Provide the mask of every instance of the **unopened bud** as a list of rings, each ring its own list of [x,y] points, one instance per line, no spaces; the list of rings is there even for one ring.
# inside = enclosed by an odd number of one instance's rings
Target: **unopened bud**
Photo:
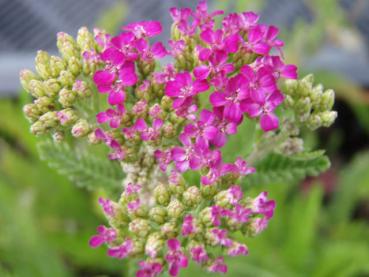
[[[77,121],[77,122],[72,128],[71,132],[74,137],[83,137],[87,135],[90,131],[91,130],[90,126],[86,120],[85,119],[81,119]]]
[[[69,71],[75,76],[77,76],[81,73],[82,69],[82,63],[80,59],[76,57],[71,57],[68,61],[68,71]]]
[[[158,232],[156,232],[149,235],[145,246],[145,252],[149,257],[153,258],[157,257],[158,253],[163,249],[164,245],[164,241],[161,234]]]
[[[52,77],[51,71],[50,68],[50,58],[49,54],[45,51],[40,51],[42,50],[38,51],[35,60],[35,65],[37,73],[45,80],[51,77]]]
[[[63,59],[59,57],[55,56],[51,56],[50,61],[50,72],[52,77],[56,78],[59,76],[60,72],[66,69],[66,65]]]
[[[52,98],[56,96],[60,90],[61,88],[60,84],[59,83],[56,79],[49,79],[44,82],[44,86],[46,91],[46,95]]]
[[[71,72],[66,70],[61,72],[59,77],[58,80],[63,87],[67,87],[71,88],[73,86],[75,79],[75,78]]]
[[[322,126],[327,127],[331,126],[334,122],[337,117],[337,112],[335,111],[327,111],[322,113],[321,112],[320,119],[321,117]]]
[[[20,81],[23,88],[28,92],[30,92],[30,82],[33,80],[37,80],[38,78],[38,76],[30,70],[25,69],[20,71]]]
[[[167,238],[169,238],[176,237],[178,233],[178,230],[176,225],[175,222],[170,221],[170,222],[165,223],[161,228],[161,233]]]
[[[30,94],[34,97],[37,98],[41,97],[46,95],[47,91],[46,90],[45,84],[41,81],[37,80],[32,80],[29,82],[29,86],[28,86]]]
[[[172,218],[176,219],[180,218],[182,214],[184,211],[184,207],[182,203],[177,199],[172,199],[167,208],[168,216]]]
[[[75,111],[73,109],[69,108],[67,109],[65,109],[58,112],[57,113],[58,118],[61,124],[61,125],[65,126],[74,124],[78,118]]]
[[[63,88],[59,93],[59,100],[58,98],[59,103],[61,103],[63,107],[71,107],[74,103],[76,99],[77,95],[77,94],[75,91],[66,89],[67,88]]]
[[[61,132],[55,132],[52,136],[52,137],[54,141],[54,142],[59,143],[63,141],[64,139],[64,134]]]
[[[136,236],[144,238],[145,237],[150,233],[151,228],[149,223],[146,219],[142,219],[138,218],[131,221],[131,223],[129,225],[129,231],[133,233],[135,233]]]
[[[167,186],[163,184],[159,184],[153,191],[155,200],[157,204],[165,206],[168,205],[171,196]]]
[[[166,208],[157,206],[150,209],[149,215],[150,219],[159,224],[163,224],[166,220],[167,212]]]
[[[183,194],[183,202],[186,206],[191,207],[193,207],[199,204],[202,198],[201,197],[201,193],[197,186],[190,186]]]
[[[69,60],[72,57],[80,57],[80,52],[78,48],[78,46],[73,37],[63,32],[59,32],[57,35],[57,49],[58,47],[60,53],[65,60]]]
[[[90,50],[94,50],[96,45],[94,38],[92,33],[89,32],[87,27],[82,27],[78,30],[77,39],[77,43],[82,52],[83,52]]]
[[[40,121],[36,121],[36,122],[32,124],[30,129],[32,134],[37,135],[35,136],[45,134],[45,128],[42,122]]]
[[[73,85],[73,91],[75,91],[79,97],[83,97],[82,98],[91,96],[92,95],[92,91],[91,89],[85,81],[80,80],[76,80],[74,84]]]

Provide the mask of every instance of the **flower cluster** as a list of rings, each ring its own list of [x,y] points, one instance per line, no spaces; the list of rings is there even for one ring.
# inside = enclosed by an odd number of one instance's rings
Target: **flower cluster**
[[[97,122],[102,126],[95,131],[95,137],[111,148],[110,158],[121,162],[127,176],[124,182],[124,190],[118,202],[100,200],[111,227],[99,226],[97,235],[91,239],[91,246],[98,246],[104,242],[109,246],[108,254],[114,258],[141,257],[137,276],[155,276],[167,269],[171,276],[177,276],[181,268],[186,268],[190,259],[212,272],[227,272],[223,255],[234,256],[249,254],[247,246],[235,238],[234,233],[240,231],[245,235],[256,235],[264,229],[273,215],[275,203],[267,198],[267,193],[262,193],[254,199],[244,196],[241,188],[237,183],[240,178],[256,171],[241,157],[232,163],[224,163],[221,152],[230,136],[236,134],[238,126],[245,120],[257,120],[265,133],[279,128],[279,120],[275,111],[283,102],[284,96],[278,87],[279,79],[297,79],[297,67],[283,63],[281,54],[283,42],[277,38],[278,31],[277,27],[258,24],[258,15],[251,12],[229,15],[223,18],[221,28],[216,29],[214,17],[223,14],[221,10],[208,14],[206,1],[201,1],[195,10],[171,8],[170,12],[173,19],[172,34],[168,50],[162,42],[151,43],[150,39],[162,31],[161,23],[154,21],[148,21],[133,23],[123,27],[119,35],[105,38],[98,58],[103,66],[92,76],[99,93],[106,94],[109,108],[97,114]],[[183,176],[186,171],[200,175],[200,184],[189,183]],[[157,71],[159,60],[167,55],[174,60]]]
[[[61,57],[55,56],[50,56],[46,51],[38,51],[36,58],[36,68],[37,74],[29,70],[22,70],[20,74],[20,79],[23,87],[34,99],[33,103],[28,104],[24,106],[24,112],[26,116],[32,123],[31,132],[36,135],[52,134],[55,140],[59,141],[69,134],[75,137],[83,137],[93,133],[95,122],[85,115],[86,108],[92,110],[97,100],[93,93],[93,85],[91,81],[88,81],[89,76],[93,75],[97,66],[97,60],[88,60],[83,58],[83,53],[92,53],[96,56],[99,48],[92,34],[84,27],[78,31],[78,35],[76,40],[68,34],[60,32],[57,36],[57,44]],[[96,29],[96,36],[98,32]]]
[[[99,202],[110,226],[99,226],[90,241],[90,247],[108,246],[108,256],[119,259],[130,258],[139,259],[136,277],[155,277],[166,271],[172,276],[177,276],[191,261],[211,272],[227,273],[226,256],[248,255],[248,249],[241,234],[245,237],[257,235],[266,228],[274,212],[275,204],[264,191],[254,198],[245,195],[240,185],[240,179],[256,171],[246,160],[252,164],[256,157],[262,157],[280,146],[291,154],[301,151],[302,144],[294,130],[299,127],[287,124],[285,115],[295,114],[294,123],[305,123],[312,128],[330,125],[336,116],[331,110],[335,98],[331,91],[323,92],[322,86],[313,87],[310,76],[297,82],[297,66],[283,63],[283,43],[278,37],[278,28],[258,23],[260,17],[253,12],[233,13],[218,19],[219,27],[215,22],[216,17],[223,15],[223,11],[208,12],[207,1],[201,0],[195,10],[187,8],[173,8],[169,10],[174,22],[171,28],[171,39],[166,43],[150,41],[163,30],[159,21],[145,21],[132,23],[122,27],[122,32],[115,36],[97,30],[93,36],[84,27],[79,31],[77,40],[63,33],[58,34],[58,46],[62,57],[51,57],[45,52],[39,52],[36,59],[37,75],[29,71],[21,71],[21,84],[36,100],[23,108],[32,123],[31,131],[36,134],[51,133],[58,142],[67,134],[77,137],[88,137],[88,143],[105,143],[109,149],[109,159],[120,163],[125,174],[122,192],[118,201],[100,198]],[[256,145],[247,159],[240,157],[231,162],[224,160],[224,148],[244,121],[255,122],[263,144]],[[295,113],[288,113],[283,109],[290,109]],[[287,84],[281,90],[281,82]],[[164,56],[168,62],[160,61]]]

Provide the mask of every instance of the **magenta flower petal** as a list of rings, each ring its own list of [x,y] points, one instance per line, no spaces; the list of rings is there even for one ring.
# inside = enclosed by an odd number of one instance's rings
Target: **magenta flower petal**
[[[279,124],[279,120],[277,116],[271,113],[267,113],[269,114],[263,114],[260,119],[260,123],[261,127],[265,132],[274,130],[278,128]]]
[[[214,92],[214,93],[210,95],[210,100],[211,104],[215,107],[219,107],[225,105],[227,103],[226,100],[225,94],[220,92]]]
[[[194,75],[197,79],[202,80],[203,80],[207,79],[211,71],[209,67],[205,65],[203,65],[196,67],[194,70]]]

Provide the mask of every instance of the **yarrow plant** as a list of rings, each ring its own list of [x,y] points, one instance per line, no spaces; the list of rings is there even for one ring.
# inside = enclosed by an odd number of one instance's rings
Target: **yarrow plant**
[[[138,260],[137,277],[158,276],[166,271],[174,277],[192,261],[209,272],[227,273],[226,256],[245,256],[249,251],[244,238],[257,235],[265,229],[273,216],[276,205],[265,191],[253,198],[243,191],[243,183],[256,173],[258,162],[267,159],[273,151],[290,158],[299,154],[299,159],[303,159],[303,142],[299,135],[302,128],[316,129],[322,126],[331,126],[337,114],[333,111],[334,91],[324,91],[322,85],[314,86],[311,74],[299,81],[296,66],[283,63],[283,42],[278,37],[278,27],[259,24],[259,16],[253,12],[233,13],[223,17],[224,11],[208,12],[207,1],[200,1],[196,9],[172,8],[170,14],[174,22],[171,29],[171,38],[167,44],[150,40],[162,32],[162,25],[156,21],[142,21],[123,26],[120,34],[113,36],[97,29],[92,35],[85,27],[80,29],[76,40],[65,33],[59,33],[56,41],[62,57],[49,56],[45,51],[38,52],[36,59],[36,74],[28,70],[20,72],[22,85],[33,97],[34,101],[24,107],[25,114],[32,123],[31,131],[36,135],[51,135],[56,144],[71,144],[72,138],[79,139],[78,144],[105,144],[110,150],[108,158],[120,164],[125,175],[120,194],[111,199],[101,197],[98,201],[108,221],[108,226],[101,225],[89,242],[92,248],[107,245],[107,254],[113,258]],[[252,150],[247,157],[239,157],[232,161],[225,161],[224,150],[232,136],[238,136],[241,124],[256,124],[257,135],[251,145]],[[250,146],[238,145],[240,149]],[[218,17],[220,24],[214,23]]]

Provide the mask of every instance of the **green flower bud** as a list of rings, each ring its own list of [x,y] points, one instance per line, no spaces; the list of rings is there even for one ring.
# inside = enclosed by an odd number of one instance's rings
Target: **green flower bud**
[[[55,111],[50,111],[42,115],[39,119],[39,121],[43,124],[45,128],[52,128],[56,127],[58,123],[58,119],[57,114]]]
[[[167,238],[171,238],[176,237],[178,233],[178,229],[175,223],[176,222],[171,221],[166,223],[161,227],[161,233]]]
[[[303,141],[301,138],[293,137],[292,138],[288,138],[283,144],[282,143],[278,150],[284,155],[291,155],[302,152],[304,149]]]
[[[199,213],[199,217],[200,223],[201,223],[206,226],[213,226],[212,218],[211,207],[206,207]]]
[[[186,206],[190,207],[194,207],[198,205],[202,199],[201,194],[201,193],[198,187],[194,186],[190,186],[183,194],[183,202]]]
[[[56,78],[59,76],[60,72],[66,69],[66,65],[63,59],[59,57],[55,56],[51,56],[50,61],[50,72],[52,77]]]
[[[205,185],[201,186],[200,190],[203,197],[208,198],[210,198],[217,194],[218,190],[217,185],[215,184],[211,185]]]
[[[158,232],[156,232],[149,235],[145,246],[145,252],[149,257],[153,258],[157,257],[159,252],[164,248],[164,241],[161,234]]]
[[[61,72],[59,77],[58,80],[64,88],[65,87],[72,87],[75,81],[75,78],[71,72],[65,70]]]
[[[222,190],[224,191],[221,191],[215,195],[214,200],[216,205],[222,207],[228,207],[232,204],[230,204],[229,193],[227,190]]]
[[[177,199],[172,199],[167,207],[168,216],[174,219],[177,219],[181,217],[183,213],[185,208],[183,204]]]
[[[33,97],[38,98],[46,95],[47,93],[47,91],[44,83],[38,80],[30,80],[28,88],[29,88],[29,92]]]
[[[129,231],[139,237],[145,238],[150,232],[151,230],[151,228],[148,220],[144,219],[137,218],[137,219],[132,220],[130,224],[129,225]]]
[[[294,97],[296,91],[298,87],[298,82],[297,80],[289,79],[287,80],[286,80],[284,84],[284,88],[283,90],[284,94]]]
[[[333,108],[335,99],[335,93],[332,89],[328,89],[330,90],[327,90],[323,93],[321,101],[321,110],[324,111],[329,111]]]
[[[309,98],[310,97],[312,105],[315,107],[313,108],[317,108],[320,104],[323,93],[323,89],[324,89],[322,84],[319,84],[310,90]]]
[[[171,110],[173,101],[172,101],[170,97],[166,96],[163,96],[161,100],[161,106],[164,111],[166,111]]]
[[[77,121],[77,122],[72,128],[71,132],[73,137],[83,137],[87,135],[91,130],[91,128],[88,122],[84,119],[81,119]]]
[[[49,111],[54,109],[54,105],[53,100],[45,96],[43,97],[41,97],[35,100],[34,103],[36,106],[38,111],[42,114],[43,114]]]
[[[32,122],[36,121],[39,117],[41,114],[39,110],[38,110],[36,105],[34,104],[27,104],[23,107],[23,111],[27,118],[28,119]]]
[[[59,93],[59,100],[58,98],[59,103],[61,103],[63,107],[71,107],[74,103],[76,99],[77,95],[77,94],[75,91],[69,90],[65,88],[63,88]]]
[[[77,39],[77,43],[82,52],[84,52],[90,50],[94,50],[96,45],[93,34],[89,32],[87,27],[82,27],[78,30]]]
[[[73,85],[73,91],[75,91],[76,92],[78,96],[83,98],[88,97],[92,95],[92,91],[91,89],[85,81],[80,80],[76,80],[74,84]]]
[[[46,131],[45,127],[41,121],[36,121],[36,122],[32,124],[30,129],[31,133],[37,136],[40,135],[45,134],[45,129]]]
[[[308,119],[306,123],[307,127],[311,130],[315,130],[320,127],[322,126],[322,124],[321,119],[319,115],[311,115]]]
[[[78,76],[82,71],[82,63],[80,59],[76,57],[71,57],[68,61],[68,71],[72,73],[74,76]]]
[[[59,83],[56,79],[49,79],[44,82],[44,86],[46,91],[46,95],[52,98],[56,96],[60,90],[61,88],[60,84]]]
[[[23,88],[28,92],[30,92],[30,82],[33,80],[37,80],[38,78],[38,76],[30,70],[25,69],[20,71],[20,81]]]
[[[59,32],[57,35],[57,49],[58,47],[60,53],[65,60],[69,60],[71,57],[75,57],[79,58],[80,56],[80,51],[77,44],[72,36],[63,32]]]
[[[163,224],[166,220],[167,215],[167,211],[166,208],[157,206],[150,209],[149,215],[150,219],[154,221],[155,223],[159,224]]]
[[[337,117],[337,112],[333,111],[326,111],[322,113],[321,112],[320,116],[322,124],[322,126],[327,127],[331,126],[334,122]]]
[[[167,186],[163,184],[159,184],[153,191],[155,200],[157,204],[165,206],[169,203],[171,195],[169,191]]]
[[[66,108],[68,109],[64,109],[58,112],[57,113],[58,118],[62,126],[68,126],[73,124],[77,121],[78,117],[75,110],[74,110],[70,108]]]
[[[35,60],[35,65],[37,73],[45,80],[51,77],[52,77],[52,75],[50,65],[50,58],[49,54],[45,51],[38,50]]]
[[[165,138],[172,138],[176,136],[176,130],[173,125],[174,124],[168,123],[166,123],[163,127],[163,134]]]
[[[297,89],[301,96],[308,96],[310,95],[312,90],[313,90],[314,76],[311,74],[309,74],[300,81]]]

